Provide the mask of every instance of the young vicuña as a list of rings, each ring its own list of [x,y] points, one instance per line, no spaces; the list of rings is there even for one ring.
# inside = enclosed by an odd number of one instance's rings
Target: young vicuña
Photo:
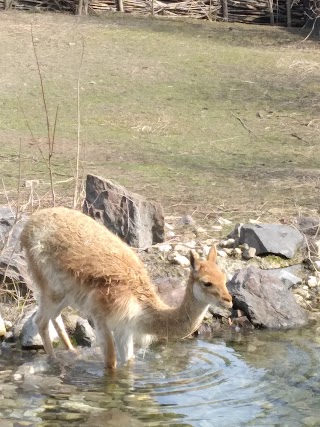
[[[66,305],[76,307],[93,320],[95,328],[102,351],[106,367],[114,369],[117,361],[116,348],[118,357],[124,362],[133,357],[133,342],[137,341],[144,346],[157,339],[177,339],[185,337],[194,332],[200,324],[210,304],[218,304],[227,308],[232,308],[232,299],[226,287],[226,277],[216,264],[216,249],[213,245],[206,261],[199,260],[195,254],[190,253],[191,271],[183,301],[178,308],[173,308],[164,303],[156,292],[154,287],[143,264],[132,249],[111,232],[91,218],[79,212],[65,208],[48,208],[33,214],[24,227],[21,236],[22,246],[25,250],[29,268],[35,282],[39,307],[35,319],[46,351],[51,357],[55,354],[49,337],[48,324],[51,319],[60,337],[69,350],[74,350],[63,325],[55,320]]]

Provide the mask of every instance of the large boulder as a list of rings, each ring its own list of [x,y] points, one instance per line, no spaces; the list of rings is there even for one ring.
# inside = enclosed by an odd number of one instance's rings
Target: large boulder
[[[162,207],[160,204],[148,201],[143,197],[137,194],[130,192],[120,185],[96,176],[88,175],[86,182],[86,197],[83,209],[85,213],[104,225],[130,245],[134,247],[145,248],[164,241],[164,215]]]
[[[28,273],[25,259],[24,258],[20,251],[20,245],[19,238],[23,227],[28,218],[26,215],[20,215],[17,221],[15,217],[15,213],[8,207],[0,207],[0,283],[5,285],[8,292],[4,293],[5,297],[4,300],[10,300],[11,292],[14,292],[16,297],[24,297],[28,292],[28,287],[32,288],[32,282]]]
[[[286,329],[304,326],[307,322],[307,314],[297,303],[293,295],[282,282],[282,281],[265,271],[252,266],[241,270],[236,273],[228,284],[228,288],[234,299],[234,308],[242,310],[250,320],[254,326],[259,327],[277,329]]]
[[[245,224],[241,226],[239,244],[247,244],[256,249],[256,255],[262,255],[273,254],[288,258],[292,258],[304,242],[304,237],[302,233],[295,228],[288,225],[276,224]]]

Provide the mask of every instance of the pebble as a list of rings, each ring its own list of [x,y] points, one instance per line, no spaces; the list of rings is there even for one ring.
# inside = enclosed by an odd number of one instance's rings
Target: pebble
[[[176,235],[173,231],[169,230],[166,234],[168,238],[172,238],[176,236]]]
[[[172,246],[169,244],[162,244],[158,246],[158,250],[163,253],[164,253],[168,252],[172,250]]]
[[[233,248],[235,244],[235,239],[231,238],[229,238],[229,239],[221,241],[219,245],[221,246],[219,247],[228,248]]]
[[[195,232],[197,236],[200,235],[204,234],[208,231],[206,230],[202,227],[197,227],[195,230]]]
[[[299,295],[304,298],[308,298],[309,297],[309,293],[308,290],[300,288],[299,288],[295,290],[295,294],[298,295]]]
[[[223,217],[219,217],[218,220],[217,220],[220,225],[229,225],[233,223],[230,220],[222,218]]]
[[[13,326],[12,322],[7,320],[4,320],[4,324],[7,331],[11,330]]]
[[[260,224],[262,223],[258,220],[254,219],[249,219],[248,223],[249,222],[251,224]]]
[[[2,318],[1,317],[0,315],[0,337],[5,335],[6,331],[5,323],[4,322]]]
[[[233,249],[229,248],[224,248],[223,250],[227,255],[231,256],[233,253]]]
[[[180,218],[179,223],[183,225],[193,225],[195,222],[191,215],[187,214],[189,215],[186,215]]]
[[[227,253],[223,250],[217,250],[218,257],[219,256],[223,258],[226,258],[227,257]]]
[[[175,256],[170,261],[173,263],[181,265],[182,267],[186,267],[190,266],[190,262],[188,258],[182,255],[178,254]]]
[[[255,257],[256,253],[256,248],[250,247],[248,248],[250,249],[245,249],[242,254],[242,256],[245,260],[249,260]]]
[[[214,225],[216,226],[212,226],[212,230],[217,232],[222,230],[222,226],[220,225]]]
[[[190,250],[190,248],[183,244],[178,244],[174,246],[174,251],[177,252],[181,253],[185,255],[189,254]]]
[[[310,288],[314,288],[314,287],[318,286],[318,281],[317,277],[313,276],[309,276],[307,282],[307,283]]]
[[[234,248],[233,251],[232,250],[233,255],[237,256],[241,256],[242,254],[242,252],[240,248]]]
[[[207,245],[203,245],[202,248],[203,256],[206,257],[207,257],[210,251],[211,247]]]

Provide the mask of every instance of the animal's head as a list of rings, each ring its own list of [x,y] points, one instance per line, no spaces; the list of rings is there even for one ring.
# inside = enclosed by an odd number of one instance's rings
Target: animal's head
[[[217,252],[216,248],[214,245],[210,251],[206,260],[201,261],[195,252],[191,251],[190,254],[191,272],[193,280],[192,289],[196,299],[204,303],[221,306],[228,309],[232,308],[232,298],[227,289],[226,284],[226,276],[216,264]]]

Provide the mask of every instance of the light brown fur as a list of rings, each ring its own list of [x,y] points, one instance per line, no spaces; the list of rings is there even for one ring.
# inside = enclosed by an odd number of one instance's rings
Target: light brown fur
[[[195,255],[191,254],[191,272],[184,299],[180,307],[172,308],[163,302],[155,291],[144,265],[132,249],[104,227],[82,213],[64,208],[51,208],[34,213],[25,226],[21,235],[22,246],[25,250],[29,267],[37,286],[39,307],[36,320],[45,349],[50,356],[54,355],[48,332],[48,321],[52,319],[61,339],[69,349],[74,349],[62,325],[55,320],[66,305],[76,306],[93,319],[104,357],[106,366],[113,369],[116,365],[116,346],[118,354],[125,361],[133,357],[133,339],[138,340],[145,345],[154,339],[176,339],[188,336],[199,326],[209,305],[218,303],[228,308],[232,308],[232,299],[226,288],[226,277],[216,264],[216,248],[212,248],[206,261],[199,261]]]

